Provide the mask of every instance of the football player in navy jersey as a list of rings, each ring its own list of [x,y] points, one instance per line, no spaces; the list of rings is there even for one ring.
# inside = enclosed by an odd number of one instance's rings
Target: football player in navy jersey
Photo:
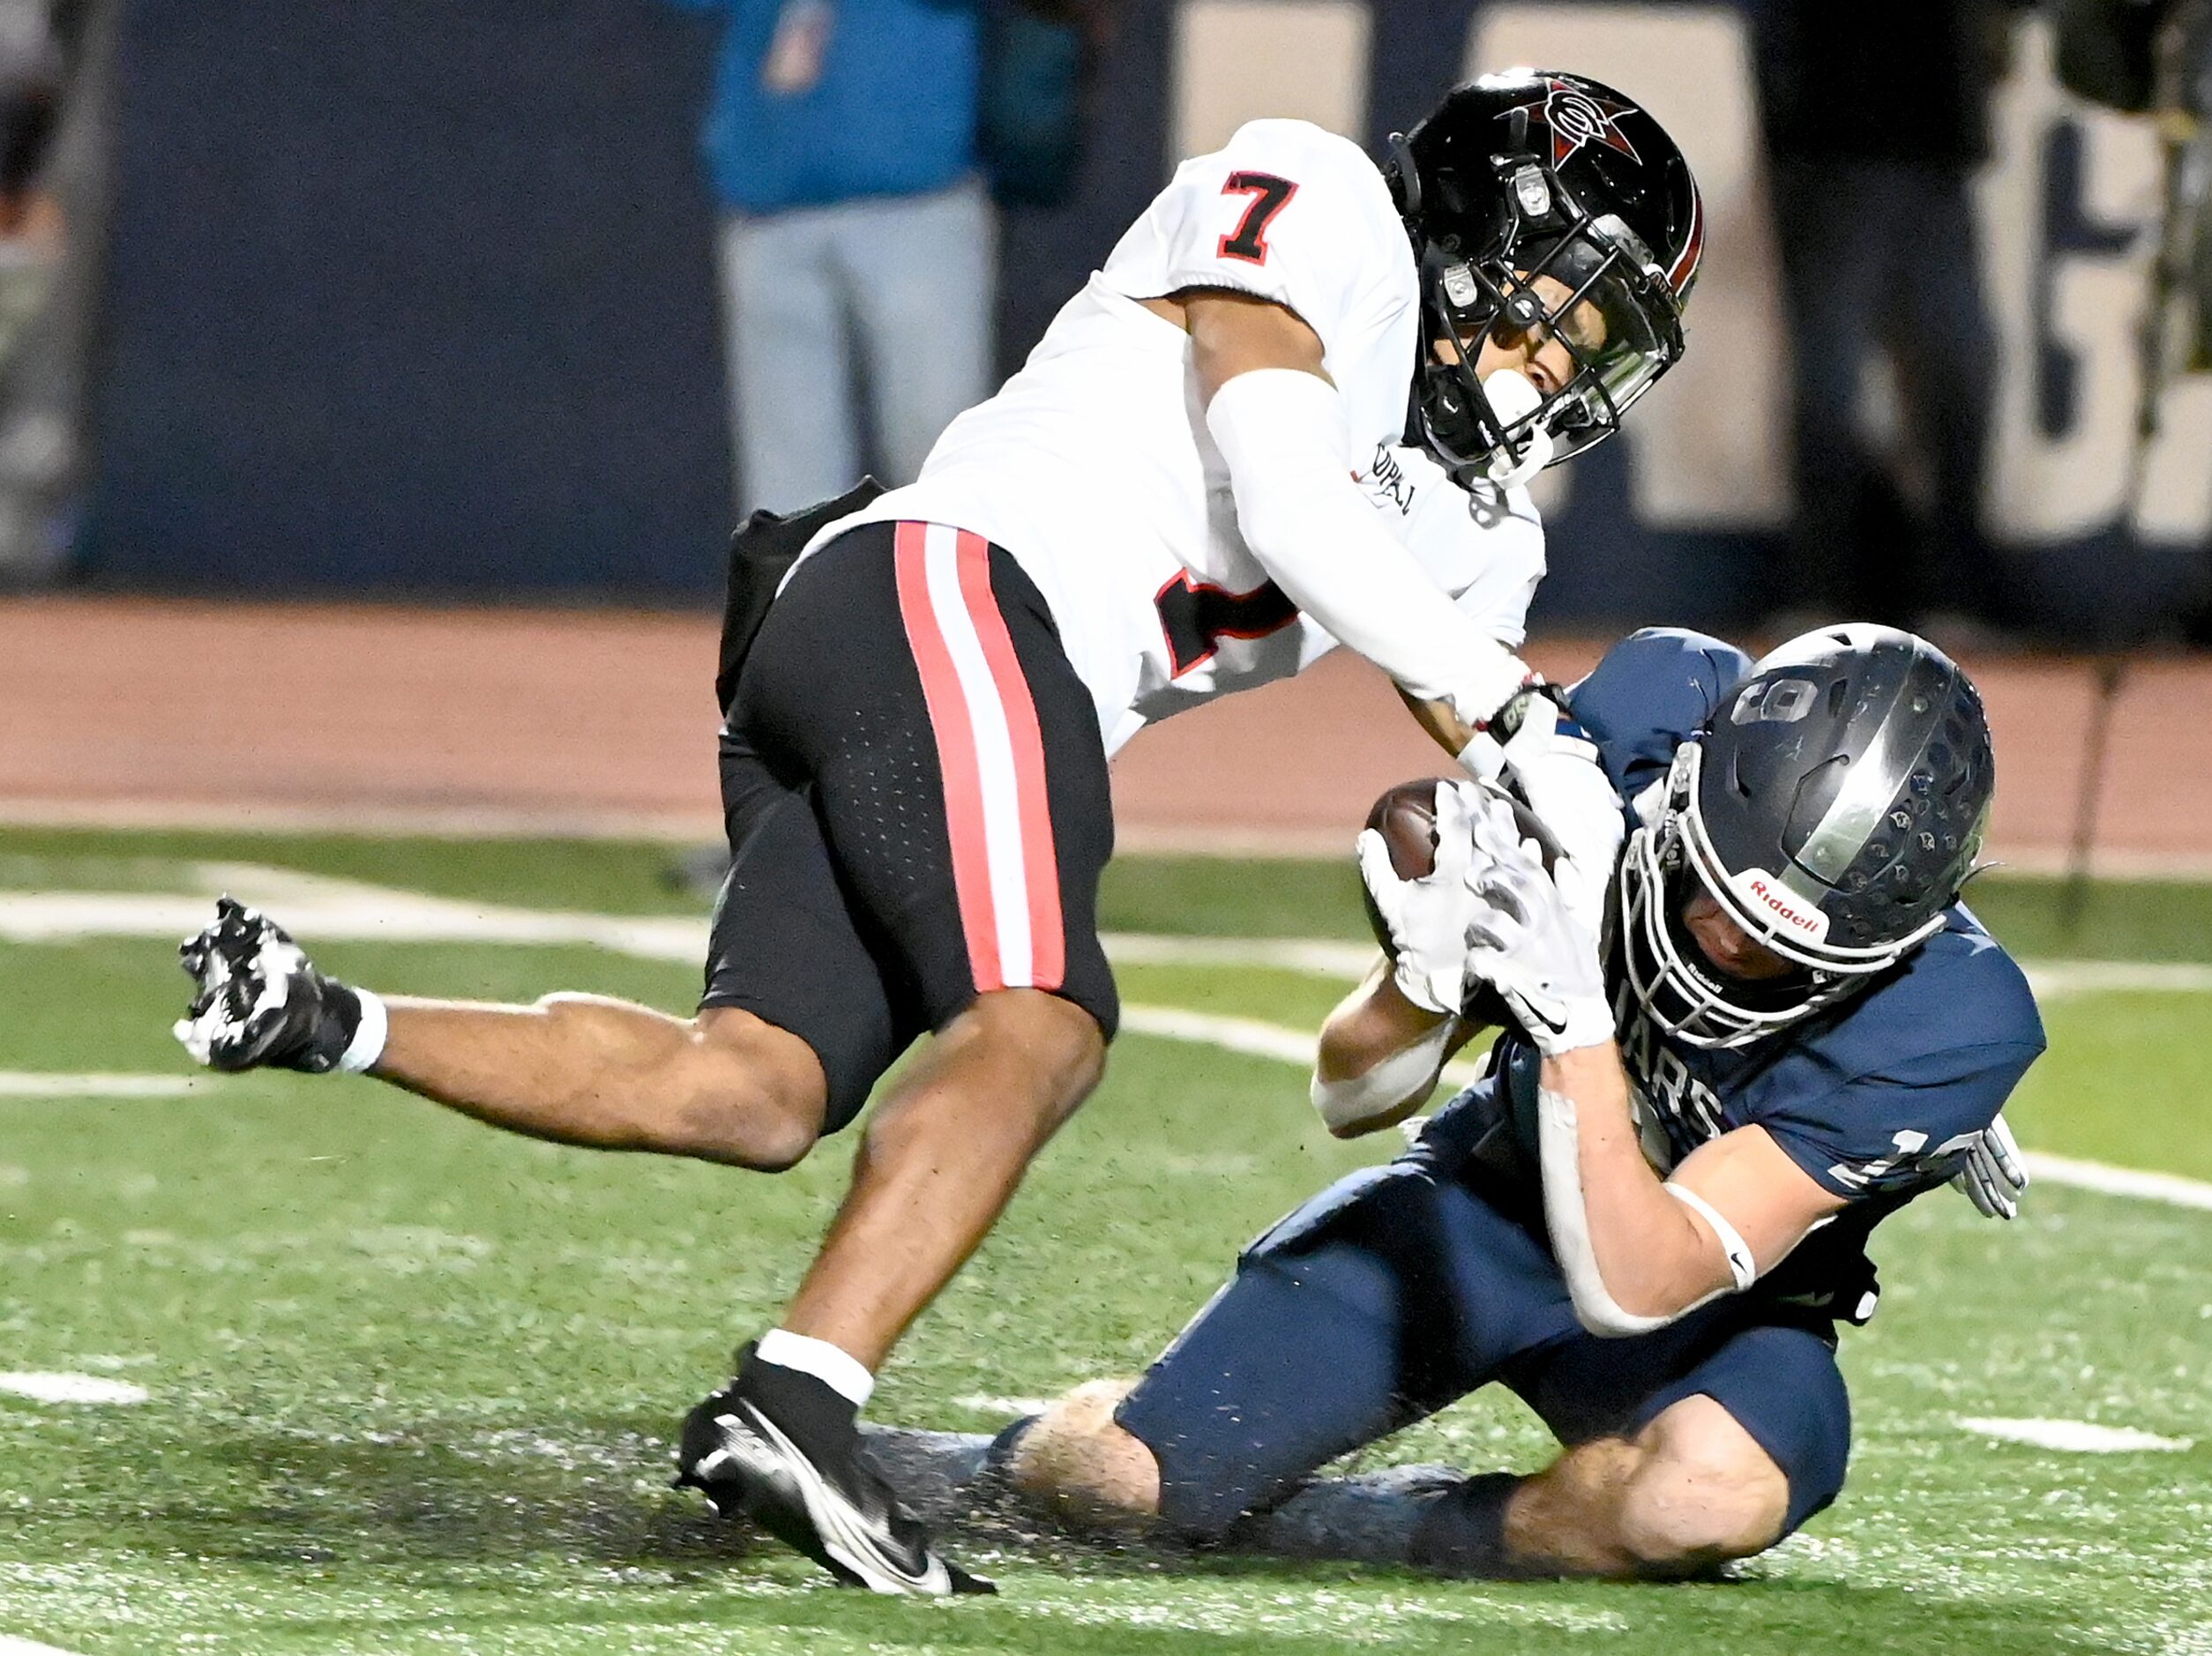
[[[1679,1576],[1766,1549],[1834,1501],[1843,1481],[1851,1428],[1835,1329],[1872,1314],[1876,1279],[1863,1247],[1874,1225],[1924,1190],[1959,1179],[1984,1212],[2007,1217],[2021,1176],[1998,1112],[2044,1042],[2025,976],[1957,899],[1978,850],[1994,782],[1987,722],[1966,675],[1924,640],[1887,629],[1848,625],[1805,634],[1754,664],[1731,647],[1685,632],[1644,631],[1618,645],[1574,691],[1558,740],[1590,739],[1630,813],[1604,948],[1575,920],[1512,809],[1467,783],[1439,784],[1435,871],[1401,880],[1376,838],[1363,838],[1362,869],[1395,947],[1324,1028],[1313,1098],[1340,1136],[1399,1124],[1424,1102],[1472,1020],[1431,1009],[1480,997],[1509,1014],[1483,1078],[1449,1101],[1396,1160],[1351,1175],[1281,1221],[1245,1250],[1230,1281],[1137,1384],[1094,1383],[968,1453],[975,1469],[1072,1520],[1304,1554],[1411,1563],[1457,1575]],[[1542,1472],[1463,1477],[1429,1467],[1317,1482],[1314,1469],[1497,1381],[1517,1391],[1566,1446]],[[896,1467],[953,1465],[951,1439],[886,1439],[878,1453]]]

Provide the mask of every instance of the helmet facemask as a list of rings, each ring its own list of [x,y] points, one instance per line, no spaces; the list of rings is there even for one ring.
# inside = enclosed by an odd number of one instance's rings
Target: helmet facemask
[[[1416,231],[1424,324],[1409,423],[1412,435],[1462,484],[1480,479],[1493,464],[1517,464],[1538,429],[1551,436],[1553,463],[1589,447],[1618,429],[1622,415],[1682,354],[1680,301],[1648,249],[1618,216],[1586,213],[1555,173],[1528,154],[1495,162],[1512,211],[1507,233],[1493,250],[1472,257],[1450,237],[1431,241]],[[1484,345],[1494,340],[1508,351],[1533,333],[1558,341],[1573,365],[1566,383],[1519,418],[1501,417],[1482,384],[1476,368]],[[1437,341],[1457,341],[1454,361],[1437,361]],[[1549,303],[1538,283],[1546,278],[1566,290]],[[1401,177],[1412,175],[1409,156],[1400,166]]]
[[[1632,833],[1619,867],[1618,887],[1623,966],[1629,986],[1641,1011],[1661,1033],[1701,1048],[1740,1048],[1823,1011],[1864,988],[1945,924],[1941,912],[1902,938],[1866,948],[1809,941],[1756,912],[1737,889],[1756,870],[1729,870],[1714,853],[1697,801],[1702,744],[1692,740],[1678,748],[1657,822]],[[1699,891],[1710,897],[1729,920],[1760,945],[1790,962],[1796,970],[1780,978],[1754,981],[1734,979],[1711,965],[1681,919],[1685,906]]]

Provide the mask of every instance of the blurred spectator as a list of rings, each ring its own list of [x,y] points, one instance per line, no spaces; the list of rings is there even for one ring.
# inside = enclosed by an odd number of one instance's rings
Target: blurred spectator
[[[42,198],[34,186],[51,127],[59,68],[58,53],[49,23],[49,0],[0,0],[0,242],[24,239],[38,214]]]
[[[871,465],[888,483],[910,481],[948,420],[987,394],[996,261],[994,212],[977,172],[978,87],[983,25],[982,0],[671,0],[691,10],[729,14],[703,146],[724,218],[720,250],[742,503],[785,511],[844,492]]]
[[[1860,0],[1852,5],[1765,0],[1755,9],[1760,83],[1795,363],[1794,424],[1797,508],[1788,590],[1775,596],[1788,609],[1937,626],[1992,613],[1980,509],[1993,385],[1993,336],[1983,291],[1969,180],[1990,153],[1989,95],[2005,69],[2012,8],[1995,0]],[[1879,355],[1895,387],[1896,431],[1869,429],[1869,370]]]
[[[0,357],[0,585],[34,585],[55,578],[66,563],[71,533],[68,519],[85,474],[88,447],[87,390],[97,339],[107,253],[116,123],[114,65],[123,0],[0,0],[0,307],[4,307],[4,355]]]

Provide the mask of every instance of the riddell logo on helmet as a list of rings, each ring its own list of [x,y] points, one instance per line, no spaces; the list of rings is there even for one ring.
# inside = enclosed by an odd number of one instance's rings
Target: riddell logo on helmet
[[[1752,913],[1767,916],[1782,929],[1812,944],[1823,941],[1829,929],[1829,917],[1814,904],[1789,890],[1780,879],[1760,869],[1751,869],[1733,876],[1729,882],[1731,890]]]

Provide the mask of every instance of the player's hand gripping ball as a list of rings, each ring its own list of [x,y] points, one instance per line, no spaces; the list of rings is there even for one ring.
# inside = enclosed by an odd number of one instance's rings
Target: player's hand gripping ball
[[[1444,779],[1431,778],[1400,784],[1381,794],[1371,809],[1364,825],[1379,834],[1388,850],[1391,869],[1401,879],[1421,879],[1432,872],[1436,865],[1437,844],[1436,789],[1449,785]],[[1521,800],[1495,784],[1482,784],[1484,792],[1509,802],[1520,835],[1538,844],[1545,869],[1551,870],[1562,852],[1555,838]],[[1460,1016],[1473,1026],[1491,1026],[1505,1022],[1505,1007],[1494,988],[1483,984],[1476,986]],[[1386,954],[1394,960],[1398,951],[1388,924],[1378,908],[1372,894],[1363,883],[1363,902],[1371,929]]]

